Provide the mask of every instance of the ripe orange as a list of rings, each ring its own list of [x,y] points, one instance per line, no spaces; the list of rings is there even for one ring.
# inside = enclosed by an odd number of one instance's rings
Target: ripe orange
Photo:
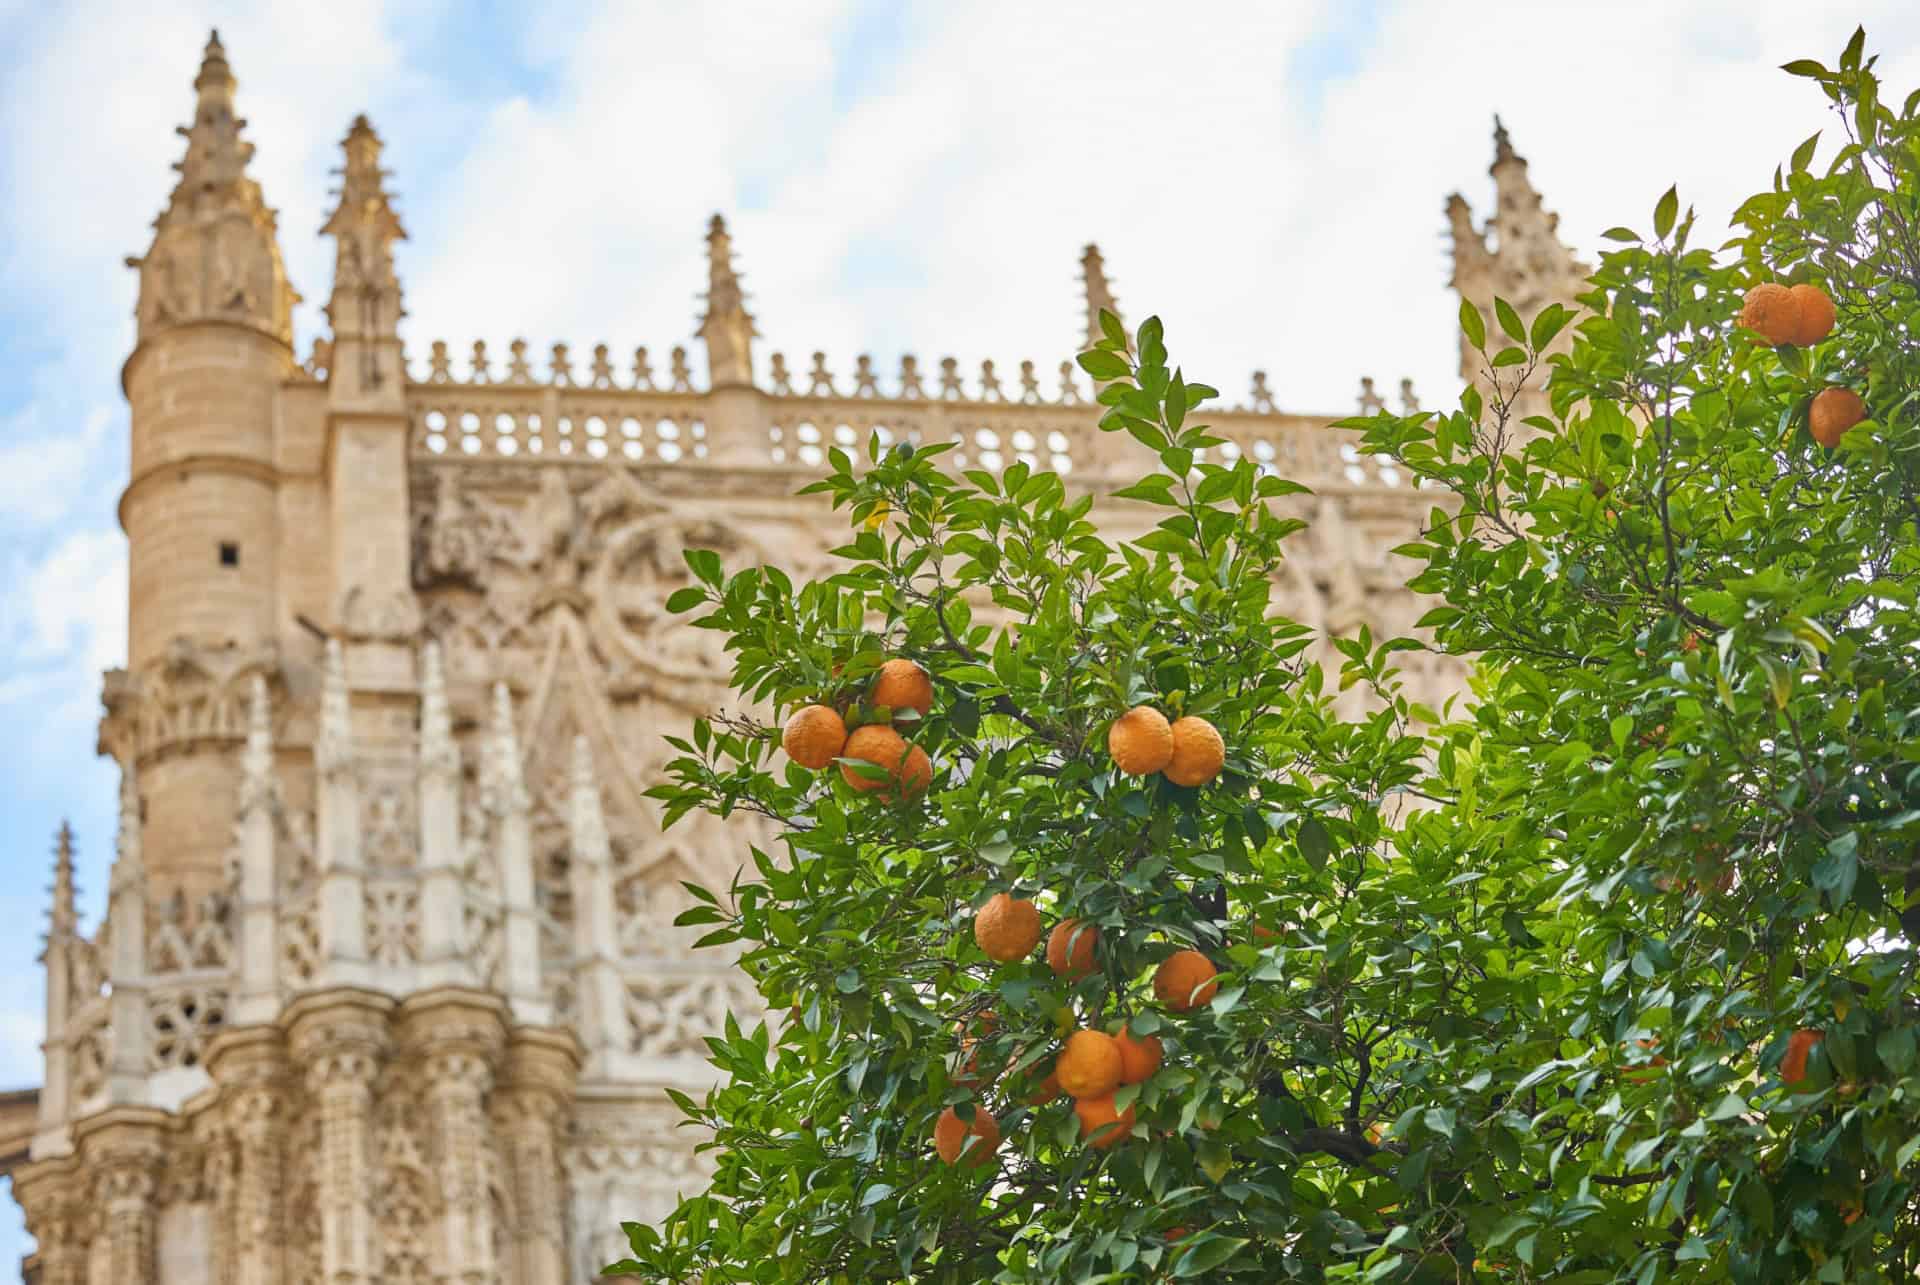
[[[1252,931],[1252,935],[1255,942],[1260,943],[1270,943],[1284,940],[1284,933],[1255,922]]]
[[[921,747],[915,745],[909,747],[897,775],[902,790],[907,797],[914,797],[923,792],[931,782],[932,766],[930,758]]]
[[[1153,1075],[1162,1064],[1164,1053],[1163,1044],[1159,1037],[1151,1035],[1135,1038],[1124,1028],[1115,1039],[1121,1058],[1121,1073],[1119,1083],[1125,1085],[1142,1083]]]
[[[1189,1229],[1183,1226],[1169,1228],[1164,1234],[1164,1238],[1170,1243],[1175,1242],[1189,1234]]]
[[[1095,1149],[1106,1149],[1116,1145],[1128,1138],[1135,1122],[1135,1110],[1131,1104],[1123,1113],[1116,1111],[1112,1092],[1101,1096],[1076,1099],[1075,1110],[1080,1122],[1082,1135]]]
[[[1077,1099],[1111,1094],[1122,1081],[1123,1059],[1120,1046],[1114,1038],[1096,1030],[1083,1029],[1073,1033],[1067,1040],[1056,1062],[1054,1073],[1060,1088]]]
[[[1187,949],[1175,953],[1160,964],[1154,976],[1154,991],[1159,1000],[1175,1012],[1185,1012],[1209,1002],[1217,991],[1216,970],[1213,964],[1197,950]]]
[[[968,1167],[980,1167],[991,1160],[1001,1141],[1001,1136],[997,1121],[984,1107],[975,1106],[972,1122],[962,1121],[953,1107],[946,1108],[936,1122],[934,1133],[936,1152],[947,1165],[964,1164]],[[961,1155],[969,1136],[979,1139],[967,1152],[963,1163]]]
[[[1134,707],[1114,722],[1110,728],[1108,744],[1110,756],[1121,771],[1133,776],[1145,776],[1165,769],[1174,752],[1174,741],[1169,723],[1161,713],[1151,706]]]
[[[868,698],[873,705],[889,707],[895,714],[904,709],[913,709],[923,718],[930,712],[933,692],[930,675],[912,660],[897,658],[885,662],[876,673]]]
[[[1781,1076],[1784,1083],[1791,1084],[1797,1083],[1805,1077],[1807,1058],[1813,1046],[1825,1037],[1822,1031],[1802,1029],[1794,1032],[1789,1039],[1787,1051],[1781,1063]]]
[[[1163,771],[1167,779],[1179,785],[1193,787],[1205,785],[1218,774],[1224,763],[1224,743],[1219,733],[1209,721],[1193,716],[1186,716],[1175,721],[1170,728],[1172,753]]]
[[[1075,919],[1066,919],[1057,924],[1050,935],[1047,950],[1047,961],[1054,974],[1074,982],[1094,971],[1094,954],[1099,938],[1098,928]]]
[[[817,771],[830,765],[841,753],[848,739],[848,733],[841,715],[828,705],[813,704],[801,708],[791,717],[783,732],[782,745],[789,758],[804,768]]]
[[[1039,912],[1033,902],[1014,898],[1005,892],[996,894],[976,912],[973,929],[976,941],[988,957],[998,962],[1010,962],[1030,956],[1042,934]]]
[[[1788,289],[1780,284],[1768,282],[1753,287],[1745,297],[1739,319],[1739,325],[1758,334],[1768,345],[1776,346],[1790,342],[1797,330],[1798,308]]]
[[[1827,388],[1814,398],[1809,412],[1809,426],[1811,434],[1818,443],[1827,448],[1836,447],[1847,430],[1866,418],[1866,408],[1861,398],[1850,389],[1836,386]]]
[[[1836,317],[1834,304],[1824,291],[1816,285],[1804,283],[1790,287],[1789,294],[1792,305],[1793,326],[1787,341],[1799,346],[1808,346],[1824,340],[1832,331]]]
[[[1044,1105],[1052,1101],[1060,1095],[1061,1089],[1057,1075],[1050,1071],[1033,1094],[1026,1099],[1028,1104],[1034,1106]]]
[[[889,726],[882,724],[869,724],[855,728],[848,737],[841,757],[876,764],[885,769],[890,776],[897,776],[908,747],[903,738]],[[869,792],[886,788],[886,779],[870,779],[852,770],[848,765],[842,764],[842,776],[856,791]]]

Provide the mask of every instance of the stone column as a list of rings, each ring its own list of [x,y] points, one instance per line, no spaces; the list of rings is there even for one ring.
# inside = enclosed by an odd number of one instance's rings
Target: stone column
[[[611,1052],[625,1053],[629,1040],[624,985],[619,972],[610,845],[588,743],[584,735],[576,736],[573,748],[569,823],[578,1011],[577,1027],[590,1059],[599,1067]]]
[[[109,1244],[107,1279],[112,1282],[147,1282],[155,1279],[155,1198],[164,1154],[163,1139],[168,1117],[156,1109],[134,1106],[112,1108],[83,1122],[78,1141],[83,1172],[90,1177],[95,1235],[106,1235]]]
[[[445,988],[412,996],[401,1008],[403,1037],[410,1056],[418,1058],[424,1074],[432,1128],[439,1141],[439,1186],[445,1212],[439,1258],[448,1281],[463,1285],[482,1285],[499,1280],[517,1282],[521,1279],[495,1261],[495,1232],[485,1149],[490,1126],[487,1103],[506,1038],[506,1008],[497,997],[467,989]]]
[[[508,1047],[506,1072],[496,1097],[495,1120],[510,1166],[519,1218],[513,1237],[516,1270],[511,1279],[528,1285],[567,1285],[567,1206],[561,1154],[581,1062],[581,1050],[572,1035],[555,1029],[516,1028]]]
[[[110,1012],[111,1048],[108,1072],[109,1101],[117,1105],[145,1102],[149,1065],[146,934],[147,905],[140,802],[133,768],[123,768],[120,799],[119,850],[110,875],[109,907],[110,949],[108,973],[111,983]]]
[[[284,1139],[290,1126],[286,1055],[282,1035],[275,1025],[231,1029],[214,1038],[208,1049],[206,1066],[225,1096],[226,1118],[236,1146],[237,1166],[224,1234],[230,1248],[231,1285],[281,1285],[284,1271],[283,1233]]]
[[[320,879],[319,899],[322,958],[320,972],[324,985],[365,985],[368,979],[365,914],[365,875],[362,845],[358,767],[352,741],[350,701],[340,643],[330,639],[327,643],[319,726],[315,753],[319,776],[317,842]]]
[[[371,1285],[375,1280],[371,1121],[374,1085],[387,1045],[387,1016],[393,1001],[368,991],[335,990],[294,1002],[288,1013],[294,1062],[304,1069],[305,1088],[320,1116],[322,1182],[320,1202],[322,1279],[329,1285]]]
[[[71,827],[63,822],[56,839],[53,896],[46,946],[41,958],[46,971],[44,1066],[43,1082],[39,1092],[37,1125],[30,1152],[38,1160],[71,1151],[66,1131],[71,1105],[69,1098],[70,1074],[68,1023],[71,997],[71,950],[77,934]]]
[[[423,650],[419,754],[419,807],[421,870],[421,953],[423,986],[474,984],[473,967],[465,938],[464,858],[460,832],[460,750],[453,737],[440,645],[429,641]]]
[[[536,912],[529,800],[514,728],[510,694],[504,682],[494,685],[493,768],[489,810],[494,817],[504,916],[503,985],[516,1023],[544,1026],[550,1017],[550,1006],[541,984],[540,945]]]
[[[275,845],[275,811],[277,803],[269,698],[265,678],[257,674],[251,680],[248,736],[242,760],[243,770],[238,812],[240,855],[239,898],[239,986],[232,1019],[237,1026],[271,1022],[278,1014],[278,894]]]
[[[69,1161],[30,1165],[14,1172],[14,1192],[22,1208],[27,1231],[37,1242],[38,1285],[87,1285],[88,1237],[96,1224],[91,1203],[76,1187],[77,1179]]]

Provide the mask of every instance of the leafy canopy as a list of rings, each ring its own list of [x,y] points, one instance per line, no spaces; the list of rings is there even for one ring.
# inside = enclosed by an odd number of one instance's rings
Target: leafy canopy
[[[893,802],[780,758],[777,730],[744,718],[701,721],[656,794],[669,810],[758,813],[778,840],[740,881],[681,916],[737,948],[778,1018],[710,1041],[726,1083],[684,1112],[712,1135],[717,1176],[659,1227],[628,1225],[633,1256],[613,1270],[682,1281],[1881,1281],[1920,1268],[1914,930],[1920,930],[1920,436],[1913,403],[1920,386],[1920,95],[1888,107],[1857,33],[1835,68],[1791,63],[1833,100],[1844,139],[1818,174],[1811,139],[1737,217],[1743,233],[1718,254],[1690,245],[1694,217],[1668,192],[1645,235],[1616,228],[1580,314],[1462,311],[1486,370],[1454,412],[1348,422],[1441,498],[1410,556],[1438,647],[1481,657],[1464,714],[1411,706],[1392,666],[1409,641],[1340,640],[1337,675],[1309,661],[1310,632],[1271,609],[1295,485],[1221,453],[1195,413],[1214,392],[1171,368],[1158,320],[1129,336],[1112,317],[1081,365],[1102,382],[1103,428],[1130,434],[1159,467],[1117,495],[1162,513],[1148,535],[1115,542],[1052,473],[943,473],[940,447],[843,455],[816,486],[852,517],[844,571],[816,584],[695,555],[700,585],[673,602],[725,636],[739,692],[780,709],[841,700],[856,723],[880,661],[911,656],[934,676],[931,716],[896,721],[936,764],[927,794]],[[1163,1068],[1116,1099],[1138,1122],[1118,1147],[1086,1147],[1069,1101],[1029,1102],[1069,1028],[1121,1025],[1164,1041]],[[1110,721],[1139,703],[1211,720],[1228,745],[1225,772],[1197,790],[1116,774],[1105,750]],[[1002,890],[1099,927],[1097,970],[1069,985],[1035,958],[996,966],[973,943],[972,911]],[[1734,325],[1744,291],[1761,281],[1816,283],[1838,304],[1839,327],[1819,345],[1772,348]],[[945,1107],[992,1111],[1006,1140],[980,1170],[934,1159],[932,1123]],[[1152,968],[1178,948],[1199,948],[1221,969],[1215,998],[1182,1015],[1153,1000]],[[1808,437],[1807,404],[1829,384],[1861,391],[1871,415],[1831,451]],[[1330,688],[1369,690],[1373,714],[1336,718]]]

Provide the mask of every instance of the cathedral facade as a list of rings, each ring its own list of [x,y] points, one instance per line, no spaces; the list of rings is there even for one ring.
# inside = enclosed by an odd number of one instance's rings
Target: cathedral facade
[[[379,137],[362,117],[347,132],[339,202],[322,231],[338,245],[324,336],[298,357],[274,213],[249,173],[232,72],[217,36],[207,46],[178,180],[138,270],[137,343],[121,374],[131,413],[131,469],[118,512],[130,547],[129,657],[105,676],[99,746],[122,770],[118,847],[104,922],[84,932],[74,909],[70,836],[60,832],[47,943],[45,1073],[37,1092],[0,1095],[0,1142],[36,1246],[25,1273],[37,1285],[586,1282],[623,1251],[620,1221],[658,1219],[707,1172],[666,1093],[711,1086],[704,1035],[764,1015],[751,982],[674,925],[686,880],[724,885],[742,864],[748,834],[696,814],[666,833],[644,791],[671,752],[662,739],[726,700],[724,660],[664,608],[696,548],[809,576],[827,572],[845,520],[795,495],[836,444],[955,442],[952,465],[998,469],[1020,459],[1097,492],[1122,484],[1120,454],[1072,361],[963,371],[952,358],[883,375],[865,355],[837,376],[818,353],[804,372],[774,353],[756,380],[753,327],[721,218],[706,230],[710,277],[698,378],[685,348],[636,353],[406,350],[393,243],[405,235],[386,188]],[[1259,373],[1244,401],[1211,417],[1227,448],[1314,488],[1280,605],[1325,634],[1409,634],[1421,610],[1386,550],[1412,536],[1436,500],[1317,416],[1282,412]],[[1501,131],[1493,170],[1500,206],[1483,226],[1454,198],[1455,287],[1490,312],[1494,293],[1534,307],[1570,298],[1581,276]],[[1414,696],[1436,704],[1463,682],[1457,661],[1415,653],[1402,657]],[[1090,335],[1113,300],[1098,250],[1082,258]],[[1122,536],[1152,521],[1115,500],[1106,524]],[[1361,411],[1384,404],[1366,380]]]

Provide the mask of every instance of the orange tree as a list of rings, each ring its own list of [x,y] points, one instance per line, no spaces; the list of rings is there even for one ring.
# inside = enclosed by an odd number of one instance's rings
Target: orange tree
[[[1408,704],[1392,673],[1399,641],[1342,641],[1337,675],[1307,661],[1308,631],[1274,614],[1270,591],[1292,522],[1268,506],[1299,487],[1219,454],[1196,413],[1212,392],[1171,369],[1157,321],[1128,336],[1113,319],[1081,365],[1104,384],[1102,427],[1133,436],[1159,467],[1118,494],[1166,511],[1147,536],[1115,544],[1058,477],[1022,468],[948,476],[936,448],[835,456],[824,490],[853,522],[843,571],[816,584],[691,556],[699,583],[670,604],[725,636],[739,692],[803,719],[791,763],[777,728],[736,717],[700,722],[656,794],[672,819],[695,807],[767,817],[780,845],[681,917],[734,944],[777,1018],[711,1040],[722,1086],[682,1108],[711,1137],[716,1176],[658,1227],[629,1225],[632,1256],[612,1270],[668,1281],[1882,1280],[1920,1267],[1920,1212],[1907,1170],[1920,1146],[1910,925],[1920,904],[1920,434],[1911,402],[1920,382],[1920,123],[1883,103],[1858,36],[1833,70],[1797,63],[1839,106],[1844,138],[1825,174],[1811,172],[1812,142],[1740,214],[1744,234],[1720,257],[1693,247],[1673,192],[1656,206],[1649,237],[1617,228],[1566,356],[1542,357],[1571,316],[1463,318],[1487,375],[1452,414],[1356,420],[1367,442],[1451,497],[1410,546],[1440,646],[1483,657],[1465,713],[1449,717]],[[1129,712],[1142,706],[1218,730],[1225,764],[1208,778],[1205,734]],[[1329,688],[1371,688],[1373,715],[1336,718]],[[1516,391],[1545,377],[1552,412],[1516,422]],[[1838,386],[1862,399],[1853,418],[1815,400]]]

